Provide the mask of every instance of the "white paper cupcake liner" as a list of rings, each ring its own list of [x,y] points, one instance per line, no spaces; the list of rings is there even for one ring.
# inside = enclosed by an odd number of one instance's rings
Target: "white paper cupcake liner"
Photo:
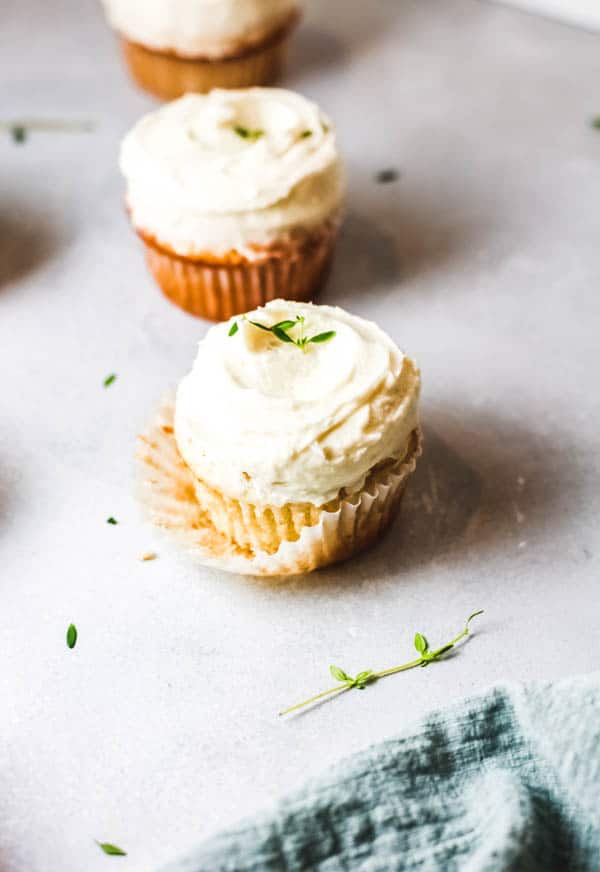
[[[154,420],[139,438],[139,488],[141,501],[152,523],[174,535],[203,565],[243,575],[270,576],[302,574],[344,559],[368,546],[384,531],[398,506],[409,476],[413,472],[422,450],[422,434],[419,428],[413,432],[408,454],[396,468],[372,474],[364,490],[342,501],[338,510],[331,512],[323,511],[317,525],[303,528],[298,541],[283,541],[276,553],[257,552],[249,557],[213,527],[208,516],[196,499],[193,474],[179,455],[173,431],[173,400],[166,399]]]

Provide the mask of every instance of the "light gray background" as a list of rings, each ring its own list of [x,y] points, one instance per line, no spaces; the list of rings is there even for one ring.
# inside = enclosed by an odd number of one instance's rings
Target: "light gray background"
[[[0,869],[4,872],[96,872],[114,863],[131,872],[149,871],[198,840],[273,800],[330,762],[402,729],[421,713],[503,679],[550,678],[600,667],[598,549],[600,135],[588,122],[600,109],[600,37],[476,0],[314,0],[294,44],[286,85],[317,99],[335,120],[350,174],[349,213],[325,300],[376,320],[422,364],[426,450],[398,521],[385,541],[351,563],[283,584],[258,582],[199,569],[142,521],[132,493],[134,438],[164,394],[187,371],[207,326],[167,304],[151,281],[124,212],[116,155],[123,132],[154,103],[130,85],[98,7],[92,0],[3,0],[0,39],[0,114],[94,119],[97,128],[90,134],[35,134],[22,146],[0,139],[0,513]],[[444,643],[476,608],[486,608],[475,638],[447,662],[387,680],[291,720],[277,720],[276,711],[330,685],[327,666],[334,661],[350,671],[394,665],[409,658],[415,629]],[[130,852],[124,861],[103,857],[93,839],[115,841]],[[377,186],[373,175],[386,166],[400,169],[398,183]],[[69,652],[63,637],[71,620],[79,627],[79,645]],[[154,547],[160,559],[140,564],[138,554]],[[105,391],[101,380],[114,370],[119,380]]]

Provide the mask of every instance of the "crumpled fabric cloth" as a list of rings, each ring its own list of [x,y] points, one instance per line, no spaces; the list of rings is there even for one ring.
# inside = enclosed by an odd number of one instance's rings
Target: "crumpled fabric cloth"
[[[481,695],[425,717],[409,731],[347,759],[279,803],[273,812],[251,819],[205,843],[161,872],[259,872],[283,870],[386,872],[429,870],[472,872],[572,872],[600,870],[600,673],[551,683],[498,686]]]

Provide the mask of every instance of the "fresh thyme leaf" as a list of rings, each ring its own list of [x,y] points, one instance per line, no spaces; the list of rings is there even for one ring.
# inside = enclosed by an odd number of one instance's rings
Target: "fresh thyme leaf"
[[[307,340],[312,343],[319,343],[326,342],[335,337],[337,331],[327,331],[316,335]]]
[[[245,127],[237,125],[233,129],[237,135],[244,139],[255,141],[264,136],[264,131],[260,129],[251,130]]]
[[[302,139],[307,138],[313,135],[313,131],[309,129],[303,131],[300,137]]]
[[[66,635],[66,643],[69,649],[73,649],[76,645],[78,634],[77,629],[75,625],[71,623],[68,628]]]
[[[117,375],[113,373],[109,375],[104,379],[103,384],[105,388],[110,386],[111,385],[116,381],[117,377]]]
[[[279,322],[271,327],[272,331],[275,327],[280,328],[286,331],[290,329],[296,325],[297,321],[289,320],[284,320]]]
[[[11,135],[15,143],[20,144],[24,143],[27,137],[27,130],[25,126],[21,125],[14,125],[11,129]]]
[[[294,343],[294,339],[291,338],[285,330],[286,329],[276,325],[271,327],[271,331],[280,341],[290,343]]]
[[[414,644],[416,651],[422,655],[428,650],[428,643],[426,638],[420,633],[416,633],[414,640]]]
[[[399,175],[398,171],[392,168],[388,168],[380,171],[376,174],[376,181],[381,184],[390,183],[395,181],[398,179]]]
[[[333,678],[341,682],[351,681],[351,679],[345,672],[344,670],[336,666],[332,665],[330,668],[330,672]]]
[[[117,525],[118,521],[112,516],[109,516],[111,517],[108,517],[106,522],[111,525]]]
[[[110,843],[104,843],[97,841],[96,843],[105,854],[113,856],[127,856],[127,852],[115,845]]]
[[[600,130],[600,114],[598,114],[591,120],[591,124],[592,128],[599,130]]]
[[[367,670],[359,673],[356,677],[355,682],[356,686],[360,689],[364,689],[367,684],[377,680],[372,670]]]
[[[228,333],[228,337],[229,335],[230,337],[234,335],[238,332],[239,327],[237,322],[234,322],[231,327]]]
[[[461,633],[448,643],[435,650],[430,650],[426,637],[418,632],[415,636],[414,643],[416,649],[420,656],[415,659],[403,664],[376,672],[369,670],[358,673],[355,679],[348,675],[339,667],[330,665],[330,672],[333,678],[340,682],[335,686],[321,692],[298,704],[293,705],[278,713],[284,715],[292,713],[334,694],[344,693],[352,689],[363,690],[368,684],[373,683],[382,678],[418,667],[424,667],[437,660],[456,645],[470,633],[469,625],[473,618],[483,614],[483,609],[473,613],[468,619]]]
[[[271,332],[271,328],[259,322],[250,320],[251,319],[247,319],[249,323],[256,327],[268,332]]]

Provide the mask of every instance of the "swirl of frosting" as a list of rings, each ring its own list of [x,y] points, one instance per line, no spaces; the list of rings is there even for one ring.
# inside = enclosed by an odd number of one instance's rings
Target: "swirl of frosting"
[[[153,49],[174,52],[182,56],[213,58],[227,57],[242,53],[268,39],[270,35],[284,26],[298,10],[300,0],[102,0],[109,22],[118,31],[131,40]]]
[[[217,253],[250,245],[268,245],[298,228],[310,229],[338,212],[344,192],[341,165],[330,123],[315,104],[296,93],[281,89],[252,88],[241,90],[214,90],[207,95],[187,95],[142,118],[125,138],[121,151],[121,168],[127,180],[127,199],[134,224],[182,254],[210,251]]]
[[[296,337],[303,329],[307,337],[334,330],[336,335],[328,341],[306,345],[304,350],[252,325],[247,319],[237,319],[238,331],[228,336],[233,321],[212,327],[201,342],[192,372],[179,384],[176,401],[175,434],[181,455],[197,477],[232,498],[258,505],[282,505],[288,502],[308,502],[320,506],[337,496],[343,487],[348,493],[360,490],[370,470],[384,460],[404,456],[413,430],[418,426],[418,401],[421,377],[417,368],[375,324],[349,314],[339,308],[276,300],[246,317],[269,326],[286,319],[305,319],[289,332]]]

